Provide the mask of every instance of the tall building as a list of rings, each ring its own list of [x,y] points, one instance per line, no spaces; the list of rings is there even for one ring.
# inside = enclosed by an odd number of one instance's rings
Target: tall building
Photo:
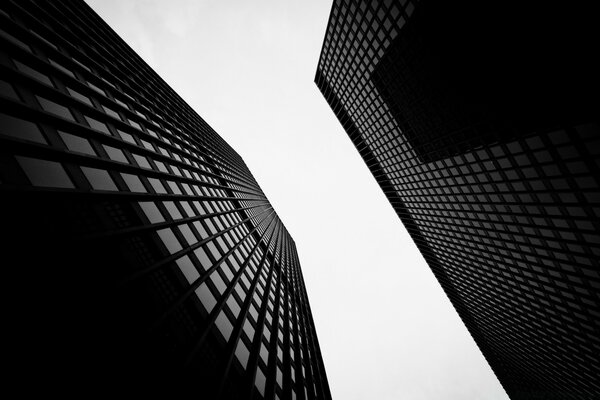
[[[239,155],[82,1],[4,1],[0,3],[0,174],[2,237],[4,364],[10,372],[6,380],[21,392],[82,398],[98,395],[155,396],[166,393],[168,398],[327,399],[331,397],[294,241]]]
[[[378,1],[334,0],[314,80],[429,265],[509,396],[513,399],[600,399],[600,171],[599,86],[595,11],[583,2],[563,4],[533,1],[510,5],[505,2],[422,0]]]

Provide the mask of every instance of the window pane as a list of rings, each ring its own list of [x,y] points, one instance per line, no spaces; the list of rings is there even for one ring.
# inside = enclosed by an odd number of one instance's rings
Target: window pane
[[[103,95],[105,95],[104,91],[95,85],[90,82],[87,82],[87,83],[89,87]]]
[[[139,204],[142,210],[148,219],[151,224],[157,223],[164,222],[165,220],[159,210],[153,202],[140,202]]]
[[[249,356],[249,352],[246,346],[243,342],[244,341],[240,340],[237,345],[235,352],[236,357],[241,364],[244,369],[246,368]]]
[[[103,108],[106,113],[107,114],[114,118],[118,120],[120,120],[119,114],[113,110],[107,107],[108,106],[103,106]]]
[[[198,241],[193,233],[187,224],[183,224],[178,226],[179,229],[190,246],[191,245],[197,243]]]
[[[36,96],[40,104],[44,110],[54,114],[73,121],[74,120],[73,116],[68,108],[38,96]]]
[[[282,380],[283,378],[282,373],[279,367],[277,367],[276,372],[276,380],[280,387],[282,387]]]
[[[256,374],[255,385],[258,390],[262,396],[264,396],[265,390],[265,386],[266,378],[261,368],[257,368]]]
[[[168,173],[168,171],[164,163],[163,163],[159,161],[155,161],[155,163],[157,166],[159,170],[159,171],[163,172]]]
[[[85,118],[91,128],[99,131],[108,135],[110,135],[110,132],[105,124],[93,118],[86,116],[85,117]]]
[[[192,217],[196,215],[195,214],[187,201],[185,201],[180,203],[181,207],[182,206],[186,213],[188,217]]]
[[[227,341],[228,341],[230,337],[233,330],[233,326],[228,318],[222,310],[221,312],[215,321],[215,323],[217,327],[225,339]]]
[[[89,105],[89,106],[93,106],[91,100],[86,96],[78,92],[73,89],[67,87],[67,90],[70,95],[74,98]]]
[[[34,69],[15,60],[15,66],[16,64],[18,70],[43,83],[47,85],[52,86],[52,84],[48,76],[45,75]]]
[[[165,201],[163,203],[173,220],[181,219],[183,217],[182,216],[175,204],[171,201]]]
[[[136,144],[135,140],[133,136],[127,133],[126,133],[119,130],[118,131],[119,134],[123,140],[133,144]]]
[[[213,242],[209,242],[207,245],[211,253],[215,260],[219,260],[221,257],[221,256]]]
[[[156,193],[165,194],[166,192],[166,190],[162,184],[158,179],[152,178],[148,178],[148,180],[155,191]]]
[[[151,167],[146,158],[146,157],[134,154],[133,155],[133,156],[138,165],[143,168],[151,168]]]
[[[9,83],[2,80],[0,80],[0,94],[14,100],[19,100],[19,98],[16,93],[13,87]]]
[[[197,257],[205,271],[212,267],[212,263],[203,248],[200,247],[195,250],[194,249],[194,253]]]
[[[141,127],[137,122],[130,120],[128,122],[134,127],[140,130],[141,130]]]
[[[213,282],[219,293],[219,294],[223,294],[227,287],[226,286],[224,282],[218,273],[218,271],[214,271],[212,275],[211,276],[211,281]]]
[[[38,127],[34,123],[0,113],[0,133],[20,139],[32,141],[43,144],[47,144]]]
[[[246,334],[250,340],[252,340],[254,336],[255,330],[250,321],[249,320],[245,320],[243,327],[243,330]]]
[[[65,188],[74,188],[74,186],[61,164],[57,162],[42,160],[26,157],[16,156],[17,161],[31,182],[35,186]]]
[[[107,153],[110,159],[116,161],[124,163],[129,163],[124,153],[119,149],[110,146],[104,145],[103,146],[103,147]]]
[[[233,315],[237,318],[241,310],[241,309],[237,301],[236,301],[234,296],[230,296],[227,300],[226,302]]]
[[[268,358],[269,354],[267,349],[265,345],[261,342],[260,352],[260,356],[265,364],[266,365],[268,365]]]
[[[200,276],[200,275],[195,267],[187,255],[186,255],[176,260],[176,263],[180,269],[182,273],[190,284],[197,280]]]
[[[166,229],[158,230],[157,232],[162,241],[165,245],[170,254],[173,254],[183,249],[182,247],[170,228],[164,228]]]
[[[107,190],[114,191],[118,190],[115,184],[107,171],[99,169],[87,167],[81,167],[81,169],[94,190]]]
[[[195,291],[197,296],[205,308],[209,314],[217,303],[215,298],[206,284],[207,283],[202,283]]]
[[[59,130],[59,134],[67,147],[71,151],[78,152],[90,155],[95,156],[96,154],[90,144],[86,139],[63,132]]]
[[[59,63],[49,58],[48,60],[51,65],[68,75],[74,78],[75,77],[72,71],[63,66]],[[41,40],[46,40],[43,38],[41,36],[39,37],[43,39]],[[53,46],[55,46],[48,42],[47,43],[49,44]]]
[[[170,187],[174,194],[182,194],[181,190],[179,188],[175,182],[171,181],[167,181]]]
[[[130,174],[122,173],[120,173],[130,191],[132,192],[141,193],[145,193],[147,192],[143,184],[138,176]]]
[[[0,36],[1,36],[7,40],[23,48],[29,52],[31,52],[31,51],[30,47],[20,40],[16,38],[12,35],[2,30],[0,30]]]

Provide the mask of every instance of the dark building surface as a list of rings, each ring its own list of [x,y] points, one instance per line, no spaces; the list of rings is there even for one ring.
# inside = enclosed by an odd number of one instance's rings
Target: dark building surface
[[[2,234],[4,377],[19,393],[81,398],[134,396],[176,398],[326,399],[331,398],[298,258],[295,244],[239,155],[220,137],[82,1],[4,1],[0,3],[0,183]]]
[[[600,194],[599,63],[595,54],[599,45],[594,10],[583,2],[556,5],[537,1],[511,5],[494,1],[334,1],[315,81],[415,242],[511,399],[600,399]]]

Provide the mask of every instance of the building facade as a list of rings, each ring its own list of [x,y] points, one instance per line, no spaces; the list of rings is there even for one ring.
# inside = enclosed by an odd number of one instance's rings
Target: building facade
[[[81,398],[96,394],[150,396],[165,392],[173,397],[256,399],[327,399],[331,397],[294,242],[240,156],[147,65],[83,1],[3,1],[0,6],[0,179],[3,246],[6,350],[3,357],[10,368],[9,381],[23,393],[42,393]]]
[[[600,151],[598,62],[593,52],[598,46],[593,9],[579,2],[568,7],[535,1],[508,7],[505,2],[449,1],[430,0],[372,1],[334,0],[315,78],[315,82],[374,176],[511,399],[600,399]]]

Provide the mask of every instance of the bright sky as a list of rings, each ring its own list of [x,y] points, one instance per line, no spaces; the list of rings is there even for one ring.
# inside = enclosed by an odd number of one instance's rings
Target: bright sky
[[[325,0],[212,0],[87,0],[97,13],[186,101],[242,156],[296,242],[331,390],[334,399],[398,399],[411,400],[440,399],[503,400],[508,398],[374,179],[313,82],[331,4]]]

